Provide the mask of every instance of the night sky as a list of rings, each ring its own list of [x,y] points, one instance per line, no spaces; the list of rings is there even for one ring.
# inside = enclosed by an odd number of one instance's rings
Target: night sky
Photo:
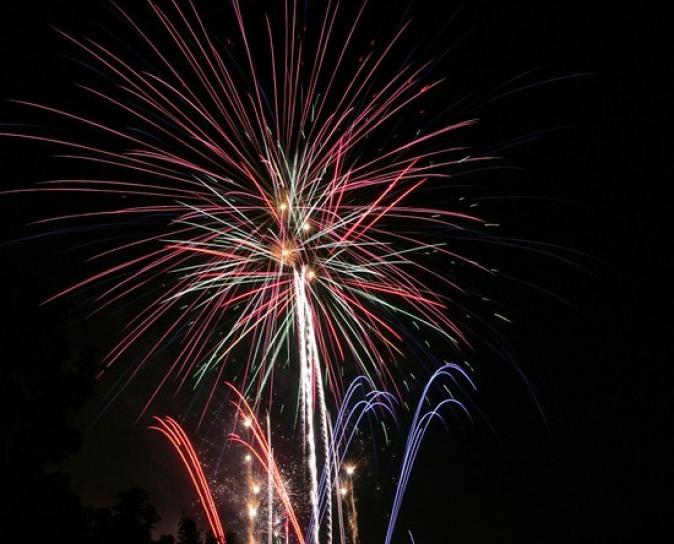
[[[360,39],[385,37],[407,14],[413,21],[404,42],[413,54],[438,59],[431,75],[446,81],[408,120],[413,123],[448,109],[447,118],[479,118],[479,124],[454,137],[481,152],[501,155],[496,168],[460,176],[456,182],[472,186],[452,192],[447,205],[476,205],[481,216],[501,225],[497,233],[505,237],[544,242],[549,255],[531,253],[516,247],[457,244],[501,274],[490,280],[468,273],[466,284],[494,302],[470,306],[510,345],[517,368],[489,348],[494,338],[483,332],[473,338],[473,349],[453,356],[470,362],[479,391],[472,396],[474,421],[449,417],[449,428],[435,427],[424,443],[398,525],[413,530],[417,543],[552,542],[667,542],[674,538],[673,472],[674,376],[671,333],[672,309],[671,202],[665,197],[672,182],[674,80],[671,68],[671,25],[653,4],[516,2],[396,2],[373,1]],[[5,340],[58,337],[72,359],[104,356],[132,311],[122,303],[90,318],[92,290],[41,307],[38,303],[97,269],[85,260],[97,233],[77,232],[18,241],[50,230],[26,226],[31,220],[87,207],[86,199],[2,195],[0,199],[0,252]],[[182,510],[197,512],[191,491],[168,447],[146,428],[147,418],[135,423],[150,386],[160,375],[171,353],[160,353],[149,369],[101,414],[101,403],[124,369],[114,370],[95,386],[94,395],[72,419],[85,435],[82,449],[61,464],[87,504],[106,505],[126,486],[146,487],[162,518],[160,530],[172,530]],[[82,54],[55,33],[50,25],[81,35],[105,35],[119,27],[103,2],[5,1],[0,19],[0,97],[40,101],[76,111],[92,110],[72,83],[87,80]],[[38,180],[67,175],[70,165],[53,157],[54,147],[0,139],[1,189],[23,188]],[[390,490],[390,460],[375,454],[359,487],[365,507],[360,512],[363,543],[381,542]],[[0,123],[56,124],[5,100],[0,104]],[[189,395],[165,396],[154,406],[153,413],[191,414]],[[224,0],[205,10],[212,30],[221,16],[226,35],[233,27]],[[122,2],[142,24],[156,24],[140,2]],[[13,357],[1,365],[22,364]],[[511,322],[494,319],[495,311]]]

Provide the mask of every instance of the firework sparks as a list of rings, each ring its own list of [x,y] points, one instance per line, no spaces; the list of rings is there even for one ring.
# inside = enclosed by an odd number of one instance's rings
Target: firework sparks
[[[368,384],[367,378],[361,377],[352,383],[334,425],[338,431],[330,435],[329,446],[333,454],[330,469],[324,468],[320,483],[321,511],[331,507],[324,497],[335,489],[337,500],[340,544],[359,542],[354,486],[357,469],[356,464],[344,462],[352,439],[363,416],[383,408],[394,415],[390,394],[376,390],[364,391]],[[272,491],[279,497],[286,521],[286,542],[288,542],[288,526],[292,527],[294,539],[300,544],[305,544],[305,536],[294,510],[294,506],[285,484],[281,468],[277,466],[270,444],[270,432],[266,433],[256,418],[251,407],[236,388],[229,384],[236,398],[230,403],[240,419],[250,423],[245,427],[252,437],[248,440],[235,433],[230,434],[229,440],[244,447],[268,477],[267,534],[270,541],[273,535],[281,536],[277,527],[280,517],[274,514]],[[456,373],[474,387],[467,375],[455,364],[444,364],[427,382],[419,399],[407,439],[386,535],[385,544],[391,542],[401,504],[419,449],[430,423],[437,418],[441,418],[440,411],[447,405],[455,405],[467,413],[462,403],[454,398],[445,398],[425,409],[432,387],[440,380],[448,378],[454,382]],[[170,417],[154,418],[158,425],[149,427],[165,435],[179,455],[197,493],[211,529],[219,542],[224,542],[221,521],[199,459],[182,427]],[[255,529],[260,511],[262,487],[257,481],[249,485],[252,496],[246,504],[245,516],[248,520],[249,540],[257,539]],[[319,524],[312,518],[306,531],[312,539]],[[348,511],[348,538],[341,508],[344,503]],[[357,392],[365,392],[362,399],[357,397]],[[334,485],[325,479],[334,476]]]
[[[231,384],[227,384],[237,399],[231,403],[241,420],[248,423],[245,427],[249,430],[252,440],[247,440],[236,433],[229,434],[229,440],[246,448],[249,463],[255,460],[268,476],[268,481],[272,482],[275,494],[280,499],[297,541],[301,544],[305,542],[304,536],[293,506],[282,475],[274,459],[270,442],[270,435],[265,433],[258,421],[252,408],[238,390]],[[270,488],[267,493],[272,493]]]
[[[152,344],[122,384],[127,385],[162,347],[180,338],[178,353],[143,407],[142,414],[173,378],[178,384],[211,382],[203,413],[237,353],[244,353],[246,363],[235,365],[237,410],[247,437],[232,432],[230,440],[247,448],[247,466],[257,463],[267,471],[267,542],[272,542],[274,501],[280,502],[296,542],[332,542],[336,498],[341,541],[345,540],[342,499],[350,501],[351,541],[358,541],[352,466],[343,463],[361,417],[376,408],[392,412],[393,396],[374,387],[400,393],[393,366],[405,347],[405,322],[423,327],[454,345],[467,341],[451,314],[449,299],[433,286],[437,284],[460,290],[453,279],[423,263],[422,255],[432,251],[484,270],[478,263],[454,253],[437,235],[437,231],[453,232],[483,224],[476,216],[412,203],[412,196],[421,188],[449,178],[452,167],[483,159],[445,141],[453,132],[474,122],[468,120],[417,132],[373,153],[371,143],[407,108],[440,82],[424,83],[425,65],[405,64],[382,84],[376,76],[399,42],[406,24],[379,50],[374,49],[357,63],[349,63],[351,42],[365,5],[358,11],[346,34],[339,39],[335,21],[341,4],[328,0],[313,48],[299,30],[303,20],[296,0],[285,0],[281,32],[265,18],[268,55],[262,64],[252,44],[239,0],[230,0],[243,53],[231,63],[190,0],[163,8],[148,2],[171,45],[171,56],[121,8],[112,3],[149,52],[148,69],[142,71],[99,41],[62,35],[77,46],[117,84],[115,94],[86,85],[83,90],[130,119],[131,128],[121,128],[51,106],[25,101],[19,103],[88,128],[117,143],[100,145],[41,134],[4,132],[0,135],[46,142],[65,148],[67,158],[108,168],[110,177],[48,180],[35,188],[14,192],[80,193],[132,199],[133,204],[45,219],[44,224],[95,218],[150,221],[153,231],[98,252],[93,260],[119,259],[113,264],[54,295],[50,301],[95,283],[103,288],[96,298],[98,311],[125,298],[152,297],[130,321],[123,336],[105,358],[105,369],[121,359],[144,338],[153,337]],[[264,399],[270,402],[279,362],[297,357],[298,402],[309,483],[310,522],[304,534],[272,452],[269,420],[266,434],[257,420]],[[215,537],[224,543],[222,527],[196,454],[178,423],[169,418],[156,418],[156,429],[169,438],[189,472]],[[389,542],[412,462],[428,418],[417,413],[387,536]],[[372,391],[353,408],[345,408],[355,391],[343,386],[344,366]],[[264,496],[261,483],[253,483],[246,513],[252,527]],[[329,407],[341,406],[333,421]],[[153,296],[152,285],[163,286]]]
[[[348,75],[347,53],[356,23],[340,44],[333,24],[339,6],[328,2],[315,56],[295,31],[299,16],[295,1],[287,0],[283,40],[276,36],[267,20],[272,82],[269,88],[255,60],[238,0],[231,0],[248,67],[247,78],[236,78],[190,1],[186,10],[175,2],[173,15],[149,3],[188,68],[184,74],[121,7],[119,13],[150,49],[159,69],[150,73],[139,71],[101,43],[67,36],[121,85],[121,97],[88,86],[83,89],[129,116],[135,128],[127,131],[53,107],[21,100],[26,105],[92,128],[132,148],[122,151],[35,134],[3,133],[8,136],[51,142],[69,149],[68,158],[105,165],[121,174],[120,178],[52,180],[28,191],[121,195],[142,200],[138,205],[51,218],[49,222],[104,216],[110,218],[164,218],[163,232],[112,247],[93,256],[97,259],[120,257],[120,262],[54,295],[54,299],[94,283],[108,284],[97,298],[100,310],[161,280],[166,287],[130,321],[127,332],[106,358],[106,368],[122,358],[127,351],[169,318],[170,322],[130,375],[131,380],[170,337],[183,335],[180,351],[149,400],[175,375],[181,387],[189,379],[217,381],[236,349],[251,345],[244,369],[240,373],[243,391],[254,391],[259,402],[301,313],[313,329],[312,356],[321,360],[304,378],[311,380],[319,369],[326,386],[336,397],[340,394],[341,364],[351,361],[376,381],[397,388],[390,363],[401,351],[400,317],[422,325],[456,343],[466,339],[449,315],[447,299],[423,280],[423,276],[457,287],[452,280],[424,265],[418,257],[430,250],[480,266],[453,253],[443,242],[424,240],[423,226],[442,227],[452,232],[482,221],[468,214],[404,203],[418,188],[447,178],[452,165],[478,160],[459,148],[443,145],[443,138],[471,121],[442,126],[373,155],[365,153],[366,143],[398,113],[436,85],[422,83],[423,68],[406,66],[377,88],[374,75],[401,37],[398,32],[380,53],[373,52],[353,70],[346,89],[336,88],[337,74]],[[337,65],[326,67],[325,54],[330,46],[341,52]],[[309,82],[303,82],[302,63],[309,65]],[[415,225],[416,234],[399,229],[401,225]]]

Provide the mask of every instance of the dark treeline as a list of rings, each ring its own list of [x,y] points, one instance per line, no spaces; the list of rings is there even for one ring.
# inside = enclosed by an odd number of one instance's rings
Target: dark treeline
[[[68,534],[73,542],[104,544],[216,544],[216,540],[211,533],[202,533],[193,518],[183,514],[176,529],[176,534],[163,534],[153,539],[153,531],[160,518],[150,502],[148,493],[140,488],[134,487],[119,493],[116,502],[110,507],[82,507],[83,511],[78,515],[69,515],[60,520],[58,528],[54,527],[50,528],[50,534],[54,535],[54,529],[63,535]],[[229,534],[227,540],[228,544],[238,544],[235,534]]]
[[[105,507],[85,505],[64,472],[59,469],[62,462],[80,448],[82,437],[80,431],[70,423],[72,414],[81,409],[93,390],[96,357],[89,353],[74,353],[68,349],[62,325],[65,316],[52,309],[39,310],[35,296],[30,289],[17,288],[7,294],[3,308],[3,325],[0,329],[0,344],[3,348],[0,369],[0,395],[3,428],[0,453],[2,475],[3,507],[0,511],[0,542],[17,542],[16,535],[25,543],[65,542],[72,544],[147,544],[151,543],[210,544],[215,542],[213,536],[200,531],[195,521],[184,514],[173,535],[154,536],[154,529],[160,519],[146,491],[137,487],[120,491],[114,504]],[[237,544],[236,535],[228,535],[228,544]],[[2,284],[9,283],[5,277],[0,277]]]

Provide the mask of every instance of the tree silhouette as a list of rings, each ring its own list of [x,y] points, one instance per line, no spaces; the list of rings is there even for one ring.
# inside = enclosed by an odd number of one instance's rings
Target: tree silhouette
[[[13,318],[5,320],[0,330],[0,344],[4,358],[0,366],[0,404],[3,414],[3,432],[0,441],[0,469],[3,475],[3,507],[0,511],[0,535],[22,533],[22,542],[66,542],[70,544],[153,544],[152,531],[159,518],[145,491],[139,488],[132,488],[119,494],[115,505],[111,507],[85,507],[66,475],[58,470],[59,464],[69,455],[77,452],[81,442],[81,432],[72,426],[70,416],[82,407],[92,393],[96,357],[90,354],[79,352],[64,341],[64,308],[39,307],[32,285],[39,280],[22,271],[24,284],[12,281],[16,288],[6,293],[3,310]],[[11,271],[0,266],[0,284],[11,281]],[[164,535],[158,540],[162,544],[175,544],[173,535]]]
[[[180,544],[201,544],[201,537],[195,521],[183,513],[179,523],[177,543]]]
[[[237,533],[233,532],[230,532],[226,533],[226,543],[229,544],[239,544],[238,536]]]
[[[112,514],[109,532],[110,537],[119,543],[130,544],[147,544],[152,542],[152,531],[159,517],[155,509],[149,502],[149,495],[144,489],[134,487],[119,493],[118,501],[112,508]]]
[[[209,531],[206,535],[204,540],[204,544],[218,544],[218,542],[214,535]],[[229,544],[229,540],[228,543]]]
[[[89,529],[89,541],[102,543],[104,544],[110,542],[110,538],[109,533],[112,521],[112,509],[108,507],[103,507],[99,508],[87,507],[87,521]]]
[[[17,285],[12,280],[12,271],[3,266],[0,275],[0,284],[14,283],[15,288],[6,292],[2,309],[6,317],[0,330],[3,362],[0,366],[0,408],[3,414],[3,430],[0,442],[0,469],[3,475],[2,491],[4,498],[0,516],[3,532],[14,526],[26,532],[25,540],[38,542],[61,541],[73,544],[88,541],[87,514],[66,475],[55,469],[66,456],[79,448],[82,436],[69,422],[69,416],[81,407],[91,393],[93,381],[93,366],[89,357],[71,353],[63,339],[63,308],[60,315],[53,309],[36,310],[38,304],[30,279],[30,273],[22,272],[26,285]]]

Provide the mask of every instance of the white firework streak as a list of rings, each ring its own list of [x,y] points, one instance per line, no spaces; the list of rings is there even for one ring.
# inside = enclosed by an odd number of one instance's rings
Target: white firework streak
[[[306,297],[306,270],[304,266],[300,271],[294,270],[295,298],[295,309],[298,327],[298,337],[300,345],[300,393],[303,433],[307,450],[307,459],[310,478],[310,499],[312,516],[311,535],[311,541],[315,544],[319,544],[319,525],[317,521],[319,517],[318,490],[318,473],[314,424],[313,379],[315,369],[314,360],[318,358],[315,349],[315,338],[311,324],[311,310]]]
[[[307,459],[310,476],[310,496],[312,516],[310,531],[315,544],[319,542],[321,522],[319,499],[317,440],[315,425],[316,414],[320,422],[323,469],[326,476],[325,485],[329,486],[325,490],[327,503],[325,524],[327,544],[332,544],[332,491],[330,433],[328,426],[329,417],[326,400],[322,373],[319,358],[312,309],[307,297],[308,267],[302,266],[299,271],[295,269],[294,273],[295,295],[295,309],[298,326],[298,337],[300,345],[300,397],[304,436],[308,451]],[[317,407],[314,402],[314,387],[316,387]]]

